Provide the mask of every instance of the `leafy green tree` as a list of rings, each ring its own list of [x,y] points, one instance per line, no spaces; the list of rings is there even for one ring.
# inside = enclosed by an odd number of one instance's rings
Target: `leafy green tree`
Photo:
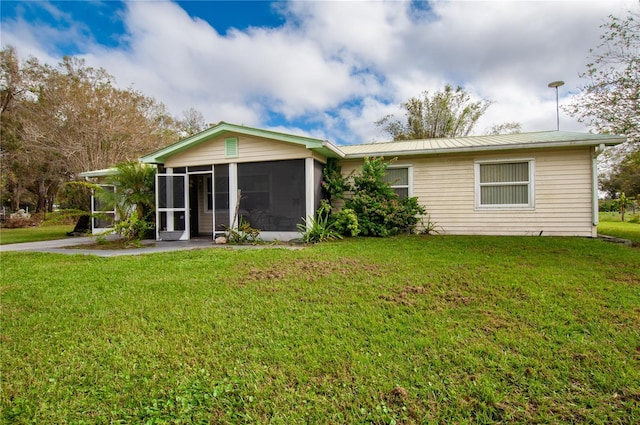
[[[360,234],[360,230],[357,216],[354,210],[348,208],[344,208],[339,211],[331,216],[332,222],[336,231],[341,235],[349,236],[354,237]]]
[[[622,192],[617,200],[619,213],[621,214],[621,221],[624,222],[625,220],[625,216],[626,210],[630,204],[630,200],[629,199],[624,192]]]
[[[425,214],[425,210],[418,202],[417,197],[408,197],[401,199],[398,196],[384,179],[388,163],[384,162],[383,158],[365,158],[362,169],[353,175],[353,196],[345,202],[345,208],[353,211],[357,217],[358,230],[360,235],[385,237],[413,230],[418,222],[419,216]]]
[[[640,72],[640,13],[630,10],[627,17],[619,18],[611,15],[606,23],[600,26],[605,31],[600,38],[602,43],[590,51],[590,62],[585,73],[579,75],[586,81],[579,94],[573,98],[572,102],[563,109],[572,116],[594,127],[597,132],[608,134],[621,134],[629,136],[629,144],[638,144],[640,140]]]
[[[390,114],[374,123],[396,140],[405,140],[468,136],[478,120],[486,111],[492,102],[486,100],[472,101],[470,95],[459,86],[454,89],[451,85],[446,85],[444,89],[431,95],[428,91],[423,92],[421,97],[413,97],[401,105],[405,111],[406,121],[402,121]]]
[[[323,178],[321,185],[325,192],[329,203],[333,208],[337,207],[336,202],[344,199],[344,193],[351,190],[351,186],[347,178],[343,176],[341,167],[337,159],[333,158],[329,158],[323,170]]]
[[[600,186],[602,190],[606,191],[611,199],[617,198],[621,193],[625,193],[631,198],[640,196],[640,150],[629,153],[622,161],[615,165],[610,175],[602,178]]]
[[[106,179],[106,183],[115,187],[115,192],[104,192],[113,198],[105,200],[114,204],[117,208],[120,215],[124,217],[134,213],[140,218],[149,220],[152,219],[155,208],[155,180],[156,168],[153,166],[136,162],[124,162],[116,166],[117,171]]]
[[[627,142],[606,151],[601,166],[604,170],[601,186],[612,198],[617,198],[623,192],[631,197],[640,195],[640,12],[630,10],[625,18],[621,18],[611,15],[601,27],[604,31],[600,38],[601,42],[595,49],[590,50],[590,62],[587,66],[587,71],[579,76],[586,82],[581,91],[565,109],[570,114],[580,121],[592,125],[597,132],[608,134],[622,134],[628,137]]]

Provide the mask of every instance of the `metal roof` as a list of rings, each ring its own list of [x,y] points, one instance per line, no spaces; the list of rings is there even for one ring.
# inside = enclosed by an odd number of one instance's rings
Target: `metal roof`
[[[97,170],[88,171],[80,173],[79,172],[79,177],[87,178],[100,177],[104,177],[114,175],[118,173],[118,169],[114,167],[112,168]]]
[[[217,125],[197,134],[142,157],[140,161],[144,163],[163,164],[166,158],[224,134],[242,134],[302,145],[328,158],[361,158],[369,156],[406,156],[435,154],[544,148],[558,148],[576,146],[596,146],[600,145],[611,146],[626,142],[626,136],[606,135],[560,131],[547,131],[501,135],[478,136],[400,141],[336,146],[329,141],[242,126],[222,122]],[[80,177],[101,177],[116,174],[116,168],[82,172]]]
[[[344,153],[346,158],[359,158],[369,156],[399,156],[482,151],[491,150],[501,150],[579,146],[591,146],[603,144],[607,146],[617,145],[626,141],[626,137],[618,136],[558,131],[544,131],[540,132],[524,133],[502,135],[478,136],[472,136],[453,138],[425,139],[340,146],[340,150]]]

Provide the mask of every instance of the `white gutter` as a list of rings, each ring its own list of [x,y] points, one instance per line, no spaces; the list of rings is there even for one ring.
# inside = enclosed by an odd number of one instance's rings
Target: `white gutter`
[[[326,140],[322,142],[322,147],[323,147],[338,155],[340,158],[344,158],[346,156],[344,152],[337,146]]]
[[[594,147],[592,158],[592,222],[593,226],[597,226],[599,223],[599,216],[598,193],[598,185],[597,162],[597,158],[604,150],[605,144],[601,144]]]

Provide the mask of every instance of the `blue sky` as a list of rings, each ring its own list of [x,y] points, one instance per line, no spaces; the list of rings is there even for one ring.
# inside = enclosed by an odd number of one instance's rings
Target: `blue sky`
[[[389,113],[401,116],[400,103],[426,90],[433,92],[447,84],[460,85],[475,97],[494,101],[476,128],[475,134],[485,134],[493,124],[516,121],[522,123],[524,132],[555,129],[555,93],[546,83],[559,79],[567,82],[560,90],[560,104],[567,103],[583,82],[577,76],[586,69],[588,50],[599,44],[600,26],[608,15],[624,16],[626,10],[639,7],[636,0],[568,1],[545,2],[537,1],[303,1],[297,2],[229,1],[1,1],[0,39],[3,46],[14,45],[21,57],[35,56],[44,62],[55,64],[65,55],[76,55],[85,59],[88,65],[105,68],[122,87],[132,87],[164,103],[173,115],[180,117],[189,107],[201,111],[208,122],[224,121],[319,137],[341,144],[387,140],[373,123]],[[587,131],[584,126],[561,114],[561,129]]]
[[[126,3],[118,0],[88,1],[53,1],[49,2],[38,0],[19,1],[2,0],[2,21],[13,21],[21,19],[34,24],[56,27],[61,29],[68,28],[71,22],[80,22],[86,25],[86,34],[94,39],[98,44],[114,48],[121,47],[124,43],[123,36],[126,30],[122,18],[126,11]],[[265,1],[212,1],[192,0],[174,2],[194,19],[203,19],[220,33],[225,35],[230,28],[245,30],[250,27],[265,27],[274,28],[282,25],[285,21],[271,2]],[[82,50],[74,45],[75,39],[67,43],[60,43],[55,46],[57,52],[61,54],[83,54]]]

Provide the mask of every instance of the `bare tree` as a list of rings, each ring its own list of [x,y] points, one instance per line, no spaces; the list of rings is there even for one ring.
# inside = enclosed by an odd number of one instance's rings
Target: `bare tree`
[[[20,188],[28,188],[37,199],[37,209],[51,208],[57,191],[64,182],[75,179],[80,171],[105,168],[121,162],[136,160],[141,155],[178,139],[178,129],[175,121],[163,104],[132,89],[119,89],[106,70],[87,67],[81,59],[67,57],[56,67],[41,64],[32,58],[20,65],[13,48],[2,50],[2,127],[3,135],[2,146],[3,168],[13,172],[5,178],[3,173],[3,186],[17,194]]]
[[[196,134],[206,129],[207,127],[203,114],[199,111],[194,108],[190,108],[187,110],[183,111],[183,119],[178,121],[178,127],[180,128],[181,136],[186,137]]]

